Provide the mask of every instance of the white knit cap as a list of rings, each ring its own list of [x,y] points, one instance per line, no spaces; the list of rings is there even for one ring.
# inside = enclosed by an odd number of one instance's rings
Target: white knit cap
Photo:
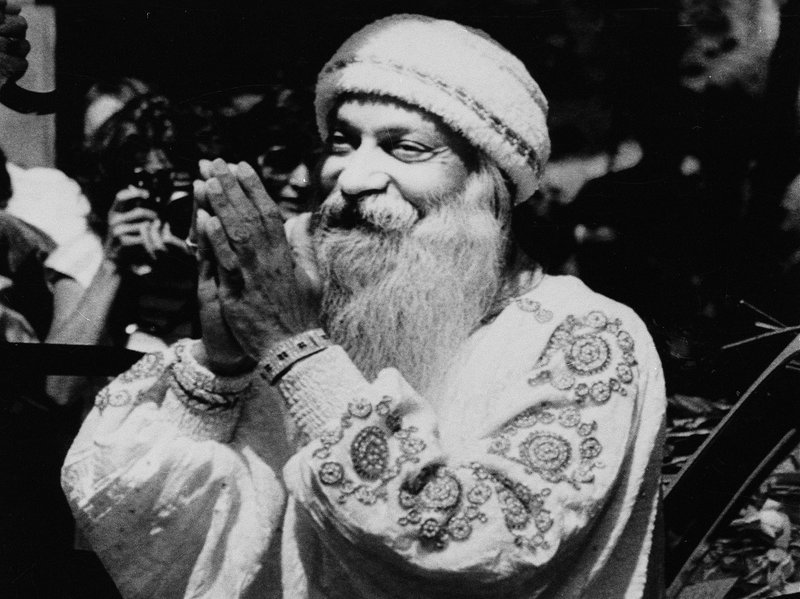
[[[436,115],[475,146],[485,152],[510,178],[516,186],[515,203],[525,201],[536,191],[543,167],[549,155],[550,145],[546,123],[547,102],[539,87],[519,60],[485,33],[453,22],[416,15],[396,15],[373,22],[349,38],[319,73],[316,92],[316,117],[321,136],[326,139],[329,112],[336,107],[337,98],[343,93],[368,93],[395,98]]]

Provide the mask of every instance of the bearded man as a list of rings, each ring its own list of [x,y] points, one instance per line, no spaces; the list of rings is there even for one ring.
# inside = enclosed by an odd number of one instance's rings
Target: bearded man
[[[180,342],[164,353],[148,355],[101,392],[66,460],[62,481],[79,523],[125,597],[565,597],[620,598],[659,594],[656,521],[664,392],[660,363],[644,326],[630,309],[594,293],[574,278],[546,276],[518,251],[510,233],[511,206],[532,196],[548,154],[545,98],[521,63],[484,33],[449,22],[405,14],[376,22],[351,37],[322,70],[317,85],[316,116],[328,149],[320,174],[327,196],[316,214],[282,225],[280,215],[248,165],[202,164],[205,181],[197,182],[201,312],[203,339]]]

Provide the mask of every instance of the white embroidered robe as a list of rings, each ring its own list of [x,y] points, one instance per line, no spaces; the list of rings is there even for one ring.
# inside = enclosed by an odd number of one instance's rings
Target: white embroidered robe
[[[334,346],[295,364],[274,389],[259,381],[249,398],[230,408],[209,411],[190,398],[179,399],[167,383],[175,361],[191,361],[187,343],[147,356],[103,390],[70,450],[63,471],[63,485],[81,527],[125,597],[257,597],[318,598],[533,597],[639,598],[661,565],[650,559],[659,537],[656,522],[665,397],[661,365],[645,326],[630,309],[592,292],[575,278],[546,276],[536,288],[515,300],[492,322],[476,331],[461,349],[436,397],[422,398],[395,369],[385,369],[373,382],[366,381],[341,348]]]

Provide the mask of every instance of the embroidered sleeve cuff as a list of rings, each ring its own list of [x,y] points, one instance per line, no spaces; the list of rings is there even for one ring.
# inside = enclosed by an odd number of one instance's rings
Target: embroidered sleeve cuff
[[[238,420],[240,403],[249,395],[252,385],[252,373],[236,377],[224,377],[215,375],[209,370],[198,363],[192,352],[192,344],[200,342],[193,340],[182,340],[175,345],[176,361],[171,365],[169,373],[169,385],[171,392],[167,396],[162,407],[162,412],[188,436],[196,440],[210,439],[225,442],[230,440]]]
[[[176,363],[174,364],[173,369],[182,386],[188,391],[200,390],[223,395],[239,393],[250,387],[253,377],[253,372],[249,372],[239,376],[229,377],[217,375],[199,363],[194,356],[193,346],[203,342],[199,340],[183,339],[175,344]]]
[[[313,438],[319,436],[328,422],[341,417],[353,397],[363,393],[368,385],[367,381],[340,346],[332,346],[297,363],[278,381],[277,386],[287,405],[290,414],[301,429]]]

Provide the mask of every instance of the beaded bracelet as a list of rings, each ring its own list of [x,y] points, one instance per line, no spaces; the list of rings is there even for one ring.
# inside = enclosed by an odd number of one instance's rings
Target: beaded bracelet
[[[177,360],[172,366],[172,370],[177,380],[185,390],[193,392],[197,390],[205,391],[214,394],[229,394],[242,392],[248,388],[252,381],[252,372],[244,375],[235,377],[228,377],[216,376],[210,371],[199,364],[191,353],[191,346],[196,341],[186,340],[178,342],[175,346],[175,351]]]
[[[191,348],[193,341],[187,340],[176,343],[175,350],[177,360],[170,365],[169,372],[169,384],[178,399],[184,404],[192,408],[202,411],[219,411],[232,408],[250,390],[252,383],[251,373],[238,377],[218,377],[199,364],[192,355]]]
[[[244,394],[250,389],[248,387],[238,392],[225,394],[210,392],[197,387],[185,387],[181,382],[176,374],[176,370],[173,366],[170,370],[169,386],[181,402],[191,408],[205,412],[212,412],[221,411],[233,408]]]
[[[260,376],[272,384],[295,363],[304,358],[319,352],[332,345],[326,333],[321,329],[313,329],[294,336],[272,345],[268,350],[267,355],[259,363]]]

